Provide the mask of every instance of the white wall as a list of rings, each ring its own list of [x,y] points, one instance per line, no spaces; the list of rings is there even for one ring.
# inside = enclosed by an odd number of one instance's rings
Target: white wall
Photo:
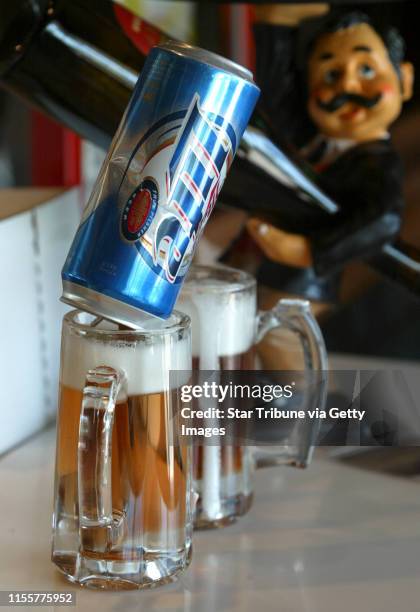
[[[73,189],[43,205],[26,212],[0,221],[0,381],[1,390],[0,453],[4,452],[30,435],[43,428],[55,416],[57,404],[61,319],[68,308],[58,300],[61,294],[61,269],[79,222],[84,195],[79,189]]]

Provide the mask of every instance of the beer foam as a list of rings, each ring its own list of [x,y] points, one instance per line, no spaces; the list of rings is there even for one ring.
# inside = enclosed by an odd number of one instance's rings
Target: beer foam
[[[216,362],[220,356],[230,356],[246,352],[253,344],[255,340],[256,312],[256,298],[254,292],[240,291],[241,286],[214,279],[200,279],[200,282],[186,283],[185,290],[182,290],[177,302],[176,308],[187,314],[191,318],[192,326],[192,340],[193,356],[200,356],[200,369],[212,369],[217,367]]]
[[[125,372],[127,379],[127,387],[119,397],[126,394],[130,396],[154,393],[170,389],[169,370],[182,370],[189,371],[191,367],[191,347],[188,333],[184,338],[175,340],[173,336],[169,334],[155,339],[150,343],[118,341],[104,342],[96,338],[70,333],[65,337],[62,347],[62,361],[61,382],[65,385],[74,389],[83,390],[87,372],[100,366],[107,366]],[[185,376],[185,383],[188,382],[188,372]]]

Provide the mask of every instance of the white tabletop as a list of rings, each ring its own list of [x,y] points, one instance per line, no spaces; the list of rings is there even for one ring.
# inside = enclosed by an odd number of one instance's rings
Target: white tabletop
[[[328,459],[316,458],[310,468],[304,471],[288,468],[270,468],[257,473],[254,506],[248,515],[235,525],[218,531],[199,532],[195,535],[192,565],[176,583],[152,590],[108,593],[77,589],[77,610],[112,610],[211,612],[417,612],[420,608],[420,489],[418,483],[350,468]],[[0,542],[0,589],[69,591],[76,588],[65,581],[50,562],[50,534],[55,436],[50,430],[0,460],[1,521]]]

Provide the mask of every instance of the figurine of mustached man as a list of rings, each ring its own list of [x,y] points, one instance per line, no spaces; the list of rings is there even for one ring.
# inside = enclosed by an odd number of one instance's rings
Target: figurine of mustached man
[[[325,19],[306,51],[304,60],[305,76],[297,67],[297,43],[301,21],[328,12],[327,4],[261,5],[256,11],[257,81],[262,90],[262,104],[276,131],[297,146],[319,175],[319,184],[340,205],[340,214],[329,217],[317,227],[307,226],[304,219],[298,232],[292,233],[255,218],[248,220],[247,229],[268,259],[261,268],[260,281],[286,294],[309,298],[314,306],[336,301],[341,268],[350,260],[371,256],[399,233],[403,206],[402,186],[403,174],[401,161],[390,140],[389,127],[400,115],[404,101],[411,99],[413,84],[413,66],[404,60],[405,44],[394,27],[381,31],[361,12],[342,13],[337,19]]]

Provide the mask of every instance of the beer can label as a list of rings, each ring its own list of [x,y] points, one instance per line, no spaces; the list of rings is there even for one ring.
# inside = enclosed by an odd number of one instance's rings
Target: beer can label
[[[182,282],[189,267],[198,240],[212,211],[260,91],[252,82],[217,66],[156,47],[150,54],[97,180],[63,270],[63,279],[84,286],[152,313],[170,313]]]
[[[186,112],[165,117],[149,130],[146,138],[141,141],[133,153],[126,170],[118,192],[118,200],[121,212],[120,227],[122,238],[133,244],[155,274],[163,274],[168,282],[173,283],[184,276],[196,243],[213,208],[236,149],[236,137],[232,126],[224,121],[222,117],[212,116],[201,109],[198,93]],[[131,184],[130,169],[131,161],[139,156],[148,158],[141,173],[139,185],[127,200],[125,195]]]

